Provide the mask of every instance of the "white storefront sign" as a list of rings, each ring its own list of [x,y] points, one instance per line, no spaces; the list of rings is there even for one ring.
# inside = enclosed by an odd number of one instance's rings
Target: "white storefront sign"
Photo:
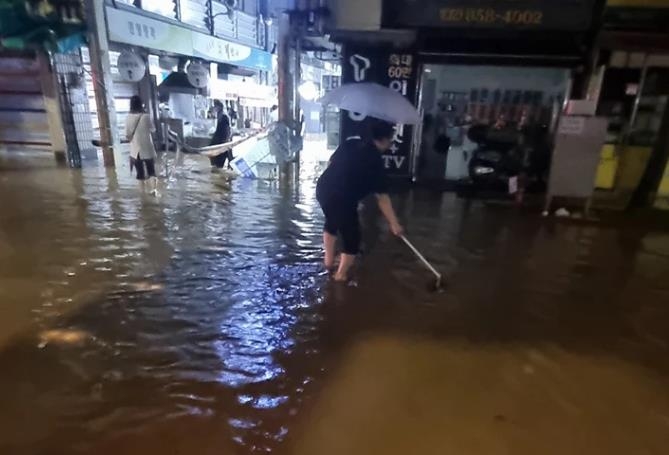
[[[193,34],[193,49],[197,55],[219,61],[236,62],[243,61],[251,56],[251,48],[248,46],[225,41],[212,36],[200,34]]]
[[[571,135],[579,135],[583,134],[585,127],[585,117],[577,116],[563,116],[560,121],[558,130],[558,134]]]
[[[117,68],[120,76],[123,80],[131,82],[139,82],[144,76],[146,72],[146,63],[141,56],[129,51],[123,51],[119,56],[117,62]]]
[[[207,68],[203,65],[196,62],[192,62],[186,69],[186,73],[188,80],[190,84],[197,88],[203,88],[208,85],[209,77],[209,72]]]
[[[106,10],[109,38],[112,41],[188,55],[192,49],[190,35],[190,30],[161,21],[107,6]]]
[[[266,51],[191,30],[184,27],[108,6],[106,10],[109,37],[110,41],[145,47],[177,54],[197,57],[218,62],[237,64],[241,66],[268,71],[272,71],[272,55]]]

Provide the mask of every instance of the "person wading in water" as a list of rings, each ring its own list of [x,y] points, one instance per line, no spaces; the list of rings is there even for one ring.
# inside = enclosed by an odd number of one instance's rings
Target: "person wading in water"
[[[374,193],[379,207],[394,235],[399,236],[403,234],[403,229],[398,220],[387,192],[387,184],[383,160],[380,154],[391,148],[394,131],[394,125],[380,120],[368,119],[369,131],[368,138],[351,137],[340,145],[334,153],[327,168],[319,178],[317,183],[316,196],[325,216],[325,223],[323,237],[325,253],[324,264],[328,270],[334,269],[335,251],[337,236],[341,234],[343,246],[340,264],[334,276],[335,281],[346,281],[350,270],[353,265],[360,246],[360,229],[357,208],[360,201],[368,195]]]
[[[157,156],[152,138],[152,133],[154,129],[149,115],[145,112],[142,100],[139,96],[135,95],[130,98],[130,112],[127,116],[126,121],[126,137],[130,143],[131,163],[135,166],[137,173],[137,179],[141,181],[143,186],[146,179],[150,180],[151,194],[158,196],[157,185],[157,179],[155,169],[155,160]]]
[[[225,112],[223,104],[220,100],[214,100],[214,110],[217,122],[216,125],[216,129],[209,145],[218,145],[231,141],[231,124],[229,116]],[[232,169],[230,164],[233,158],[233,154],[231,149],[230,149],[210,159],[211,165],[220,168],[224,168],[227,160],[227,169]]]

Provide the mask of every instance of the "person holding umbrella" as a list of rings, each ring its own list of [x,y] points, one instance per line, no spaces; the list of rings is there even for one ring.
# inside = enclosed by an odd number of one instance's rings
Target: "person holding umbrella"
[[[332,156],[329,165],[317,181],[316,196],[325,216],[325,223],[323,237],[325,253],[324,264],[328,270],[333,270],[337,237],[341,234],[343,246],[340,264],[334,276],[335,281],[346,281],[359,251],[360,241],[360,229],[357,208],[360,201],[370,194],[375,194],[378,205],[389,225],[391,232],[397,236],[403,235],[403,229],[398,220],[387,192],[388,188],[381,154],[391,148],[395,125],[378,119],[370,118],[365,121],[369,125],[366,137],[352,137],[339,146]]]
[[[387,185],[383,160],[380,153],[388,151],[392,145],[395,124],[420,124],[420,114],[407,98],[400,92],[373,82],[346,83],[330,91],[319,102],[324,105],[333,105],[365,117],[361,136],[351,137],[338,147],[331,159],[328,167],[318,180],[316,195],[326,218],[323,235],[325,254],[324,263],[328,270],[333,269],[337,235],[341,235],[343,242],[343,253],[339,267],[334,276],[336,281],[345,281],[358,253],[360,241],[360,231],[357,209],[359,201],[369,194],[375,193],[379,208],[389,224],[391,232],[400,238],[436,277],[435,288],[441,288],[442,276],[404,235],[403,229],[398,220],[387,192]]]

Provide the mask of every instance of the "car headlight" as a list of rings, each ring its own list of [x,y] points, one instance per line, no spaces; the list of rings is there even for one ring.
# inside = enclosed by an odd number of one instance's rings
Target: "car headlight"
[[[485,166],[475,166],[473,170],[474,170],[474,174],[479,175],[483,175],[490,174],[494,172],[494,168]]]

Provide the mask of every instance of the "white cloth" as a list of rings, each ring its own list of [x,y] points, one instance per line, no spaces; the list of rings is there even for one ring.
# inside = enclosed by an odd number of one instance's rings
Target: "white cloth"
[[[156,159],[156,153],[151,134],[154,130],[149,115],[145,113],[132,113],[127,115],[126,122],[126,136],[130,143],[130,152],[132,157],[142,159]]]

